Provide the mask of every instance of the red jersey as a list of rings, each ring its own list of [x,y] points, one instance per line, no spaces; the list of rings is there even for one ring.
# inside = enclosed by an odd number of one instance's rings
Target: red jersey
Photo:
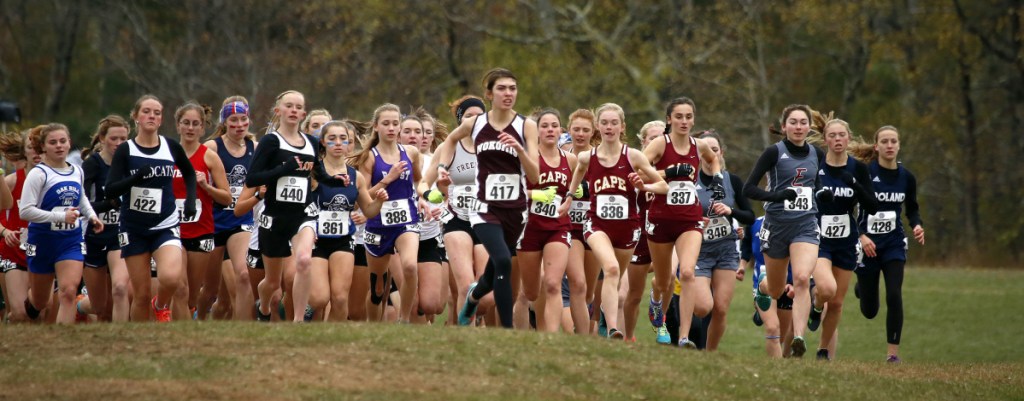
[[[569,165],[568,160],[564,151],[559,150],[560,161],[556,167],[551,167],[542,156],[538,159],[540,175],[539,184],[531,185],[529,189],[541,189],[549,187],[555,187],[556,198],[551,204],[545,204],[530,200],[527,230],[553,231],[570,229],[569,215],[558,217],[557,210],[564,200],[563,196],[568,190],[568,185],[572,177],[572,171]]]
[[[25,243],[27,236],[22,230],[28,227],[28,223],[21,219],[19,206],[25,180],[26,176],[26,172],[23,168],[15,171],[16,183],[12,190],[12,195],[15,202],[12,208],[8,210],[4,213],[0,213],[0,223],[7,229],[19,233],[19,237],[22,243]],[[27,266],[27,257],[24,249],[19,246],[12,247],[7,245],[0,237],[0,256],[20,266]]]
[[[690,146],[689,151],[684,155],[680,155],[675,149],[671,141],[671,135],[665,135],[665,148],[661,159],[653,166],[658,170],[664,170],[669,167],[684,163],[692,166],[694,172],[691,176],[666,179],[669,185],[669,193],[665,195],[655,195],[654,199],[650,206],[648,215],[651,220],[670,221],[701,221],[703,216],[701,205],[697,196],[696,185],[696,173],[700,168],[700,161],[697,144],[694,138],[689,138]]]
[[[186,239],[196,238],[214,232],[213,209],[213,199],[204,189],[197,188],[197,194],[196,207],[197,211],[196,218],[190,221],[185,221],[183,214],[183,204],[187,195],[184,180],[179,170],[175,168],[174,177],[172,182],[173,190],[179,215],[181,238]],[[208,167],[205,162],[205,155],[208,150],[206,146],[200,145],[193,155],[188,159],[197,173],[203,173],[207,182],[212,182]]]
[[[606,167],[601,164],[597,154],[597,149],[592,150],[588,167],[585,177],[591,186],[591,205],[588,215],[592,220],[596,219],[606,221],[620,221],[627,222],[639,220],[639,210],[637,204],[637,191],[628,180],[628,174],[635,172],[628,158],[628,147],[624,144],[618,159],[614,165]]]

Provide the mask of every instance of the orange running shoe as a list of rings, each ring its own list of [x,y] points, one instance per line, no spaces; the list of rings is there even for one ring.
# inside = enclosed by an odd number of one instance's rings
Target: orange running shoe
[[[157,296],[154,296],[151,302],[156,321],[160,323],[164,323],[171,322],[171,311],[169,307],[162,308],[158,308],[156,305]]]

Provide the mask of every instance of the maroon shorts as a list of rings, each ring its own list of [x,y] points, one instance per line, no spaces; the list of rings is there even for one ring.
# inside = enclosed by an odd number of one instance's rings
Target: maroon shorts
[[[617,249],[633,249],[639,240],[640,236],[640,223],[638,219],[624,220],[610,220],[588,219],[584,226],[583,231],[585,238],[589,239],[592,234],[599,231],[605,233],[611,241],[613,247]]]
[[[560,243],[571,247],[571,236],[568,230],[538,230],[534,229],[528,224],[523,234],[522,238],[519,242],[517,250],[523,252],[540,252],[549,243]]]
[[[649,241],[657,243],[674,243],[683,233],[691,231],[696,231],[703,234],[704,224],[703,220],[693,221],[651,220],[649,219],[646,225],[646,229]]]
[[[585,251],[589,251],[592,249],[586,241],[583,231],[583,225],[573,225],[570,231],[571,239],[580,241],[583,245]]]
[[[652,262],[647,239],[647,235],[645,231],[641,229],[641,236],[637,243],[632,257],[630,261],[631,264],[640,265],[651,264]]]
[[[510,250],[514,250],[523,233],[524,228],[526,224],[526,209],[507,209],[490,207],[487,212],[481,212],[470,214],[470,223],[473,225],[484,223],[498,224],[502,227],[504,236],[504,241]]]

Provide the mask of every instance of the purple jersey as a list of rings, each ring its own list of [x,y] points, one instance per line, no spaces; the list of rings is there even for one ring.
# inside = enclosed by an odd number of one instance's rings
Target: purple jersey
[[[380,227],[403,227],[411,224],[415,224],[419,221],[417,210],[413,180],[413,162],[409,157],[403,145],[397,145],[400,152],[400,161],[405,161],[409,168],[401,174],[399,178],[385,187],[388,194],[388,200],[383,204],[379,215],[367,221],[367,227],[375,228]],[[374,165],[371,177],[371,186],[377,185],[388,173],[393,165],[385,162],[375,146],[372,150],[374,158]]]

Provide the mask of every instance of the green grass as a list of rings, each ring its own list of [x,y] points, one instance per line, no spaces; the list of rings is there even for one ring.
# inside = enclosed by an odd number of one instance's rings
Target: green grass
[[[795,399],[1024,399],[1024,359],[1019,349],[1022,330],[1020,292],[1024,271],[910,269],[905,286],[907,313],[902,353],[906,362],[899,366],[885,365],[884,310],[871,322],[856,313],[847,314],[841,327],[840,358],[830,363],[807,360],[770,360],[763,356],[763,333],[750,322],[751,304],[748,280],[736,294],[729,331],[719,353],[687,352],[654,344],[652,333],[644,327],[637,331],[643,336],[638,344],[614,343],[603,339],[486,329],[364,324],[310,325],[239,323],[175,323],[167,325],[2,326],[0,330],[0,399],[146,400],[151,399],[444,399]]]

